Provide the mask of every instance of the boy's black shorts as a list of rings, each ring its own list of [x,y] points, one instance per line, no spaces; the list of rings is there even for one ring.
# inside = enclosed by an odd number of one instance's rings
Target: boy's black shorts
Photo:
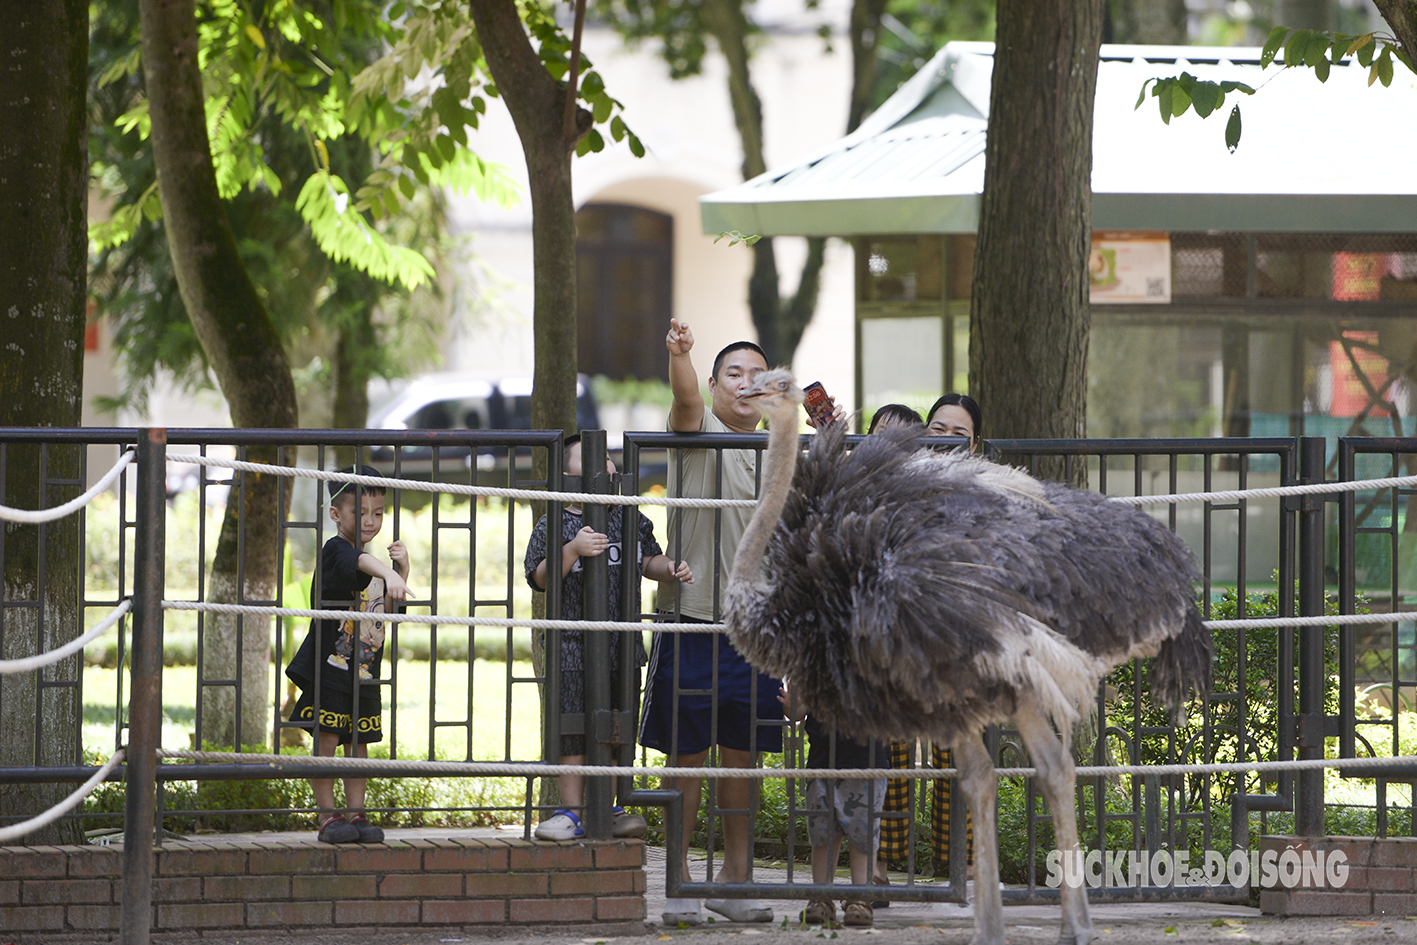
[[[354,719],[352,693],[326,688],[321,692],[319,731],[339,735],[338,744],[348,744],[356,740],[351,737]],[[359,702],[357,743],[362,744],[382,741],[382,709],[378,686],[362,686]],[[314,701],[311,691],[302,689],[288,721],[303,723],[309,728],[314,716]]]

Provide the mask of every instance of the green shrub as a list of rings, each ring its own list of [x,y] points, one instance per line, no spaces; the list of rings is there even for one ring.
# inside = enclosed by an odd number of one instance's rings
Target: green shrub
[[[179,834],[278,831],[299,831],[314,828],[314,799],[308,779],[163,781],[161,805],[165,828]],[[409,827],[437,826],[454,827],[490,826],[508,821],[508,813],[520,810],[525,798],[525,779],[413,777],[409,778],[372,778],[367,781],[366,806],[375,821]],[[122,782],[105,782],[86,799],[83,806],[84,815],[113,815],[85,817],[86,830],[122,827],[125,796]],[[372,746],[370,756],[388,758],[387,746]],[[343,781],[335,779],[336,804],[343,804]],[[104,760],[95,752],[86,752],[87,764],[100,764]],[[308,754],[305,749],[287,749],[281,753],[298,756]],[[222,751],[231,749],[207,745],[205,751]],[[250,745],[246,752],[265,752]]]

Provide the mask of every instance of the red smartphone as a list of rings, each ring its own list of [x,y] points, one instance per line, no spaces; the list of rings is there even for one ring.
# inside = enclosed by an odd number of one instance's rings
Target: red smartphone
[[[831,400],[820,382],[813,382],[804,388],[804,406],[815,427],[820,430],[834,419],[835,408]]]

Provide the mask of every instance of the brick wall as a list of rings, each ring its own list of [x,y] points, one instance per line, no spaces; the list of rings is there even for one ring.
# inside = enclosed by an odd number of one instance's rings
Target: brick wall
[[[1310,915],[1329,916],[1358,915],[1417,914],[1417,838],[1326,837],[1308,838],[1276,836],[1261,838],[1261,858],[1268,852],[1277,857],[1288,855],[1288,869],[1275,869],[1274,884],[1261,890],[1260,907],[1264,913],[1293,916]],[[1321,861],[1325,867],[1323,883],[1315,882],[1317,869],[1307,875],[1301,871],[1306,862],[1316,868]],[[1299,857],[1300,874],[1296,877],[1294,855]],[[1347,874],[1334,866],[1339,861]]]
[[[392,840],[384,844],[334,846],[313,841],[210,838],[167,842],[155,852],[152,929],[156,932],[267,928],[437,926],[581,923],[639,924],[645,917],[645,852],[642,840],[553,844],[504,839]],[[93,846],[0,847],[0,929],[20,943],[44,941],[44,933],[118,931],[119,921],[121,849]]]

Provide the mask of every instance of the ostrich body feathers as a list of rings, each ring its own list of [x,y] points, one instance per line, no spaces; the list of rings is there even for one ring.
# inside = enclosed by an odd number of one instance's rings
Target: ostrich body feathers
[[[891,739],[929,738],[951,744],[1014,716],[1022,701],[1038,707],[1060,727],[1071,725],[1106,671],[1132,656],[1154,656],[1153,695],[1174,710],[1191,687],[1204,688],[1209,682],[1210,642],[1194,605],[1195,562],[1186,544],[1149,515],[1091,492],[1036,480],[1014,469],[960,454],[921,451],[911,430],[875,434],[849,452],[839,423],[818,434],[798,464],[778,524],[771,534],[758,578],[731,583],[725,592],[725,618],[733,644],[750,662],[772,675],[789,678],[815,716],[859,737]]]

